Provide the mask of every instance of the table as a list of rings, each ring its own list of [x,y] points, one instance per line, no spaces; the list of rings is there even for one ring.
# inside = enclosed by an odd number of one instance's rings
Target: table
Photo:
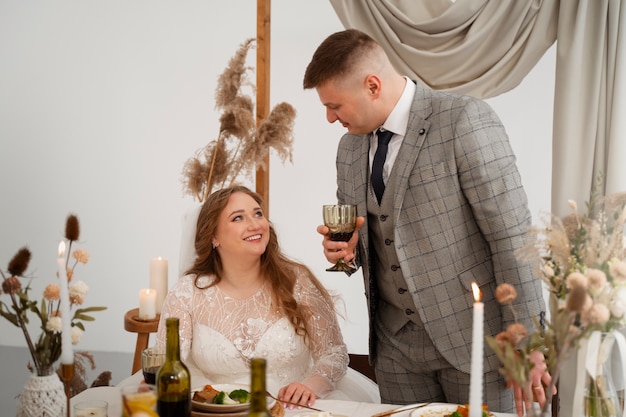
[[[387,404],[379,404],[340,400],[328,400],[320,399],[315,402],[315,407],[332,413],[338,415],[353,417],[370,417],[376,413],[393,409],[399,406]],[[116,386],[112,387],[98,387],[90,388],[71,398],[71,405],[80,401],[96,399],[108,401],[109,405],[109,417],[117,417],[121,416],[121,396],[119,387]],[[304,417],[308,414],[315,413],[304,409],[297,409],[291,410],[287,409],[284,417]],[[411,417],[411,411],[404,411],[393,415],[393,417]],[[499,413],[493,413],[497,417],[516,417],[512,414]]]

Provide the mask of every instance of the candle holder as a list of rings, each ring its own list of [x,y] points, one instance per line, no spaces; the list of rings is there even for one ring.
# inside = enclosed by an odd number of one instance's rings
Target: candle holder
[[[71,413],[70,404],[70,400],[71,394],[70,390],[71,382],[74,376],[75,370],[75,366],[73,362],[69,364],[61,364],[61,378],[63,382],[65,391],[66,399],[66,416],[70,417]]]
[[[148,347],[150,333],[154,333],[157,332],[160,319],[160,314],[157,314],[157,318],[150,320],[139,320],[139,309],[135,308],[127,312],[124,317],[124,327],[127,332],[137,333],[137,338],[133,362],[132,371],[133,374],[141,369],[141,352]]]

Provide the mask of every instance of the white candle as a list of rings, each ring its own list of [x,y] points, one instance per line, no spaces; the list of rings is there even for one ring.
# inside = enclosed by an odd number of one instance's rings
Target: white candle
[[[480,290],[474,281],[471,285],[474,296],[475,302],[473,306],[472,346],[471,359],[471,369],[469,399],[469,417],[482,417],[483,369],[483,356],[484,322],[484,304],[480,302],[481,296]]]
[[[61,364],[71,364],[74,362],[71,335],[71,327],[70,304],[66,266],[65,251],[66,245],[64,241],[61,241],[58,248],[57,268],[59,280],[60,294],[60,306],[62,329],[61,339],[62,343],[61,360]]]
[[[86,408],[82,409],[77,409],[75,412],[75,417],[107,417],[107,408]]]
[[[149,260],[150,261],[149,287],[156,290],[156,313],[160,314],[164,300],[168,291],[168,260],[160,257]]]
[[[108,411],[108,402],[101,400],[87,400],[74,404],[74,417],[107,417]]]
[[[139,319],[144,320],[151,320],[156,318],[156,297],[157,293],[154,289],[150,288],[144,288],[139,291]]]

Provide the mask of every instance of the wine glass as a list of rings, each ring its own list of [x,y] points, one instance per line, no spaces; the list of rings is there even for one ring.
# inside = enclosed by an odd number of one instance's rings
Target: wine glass
[[[344,241],[346,242],[350,240],[356,227],[357,209],[357,205],[323,205],[323,217],[324,223],[329,229],[329,238],[333,241]],[[353,266],[346,263],[342,258],[337,261],[335,265],[325,270],[328,271],[338,271],[350,274],[354,273],[357,269]]]

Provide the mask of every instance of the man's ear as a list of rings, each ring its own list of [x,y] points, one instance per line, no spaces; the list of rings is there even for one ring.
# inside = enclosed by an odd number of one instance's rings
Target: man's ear
[[[381,87],[381,81],[379,77],[377,75],[373,74],[369,74],[365,79],[365,85],[367,89],[369,94],[376,98],[380,95]]]

